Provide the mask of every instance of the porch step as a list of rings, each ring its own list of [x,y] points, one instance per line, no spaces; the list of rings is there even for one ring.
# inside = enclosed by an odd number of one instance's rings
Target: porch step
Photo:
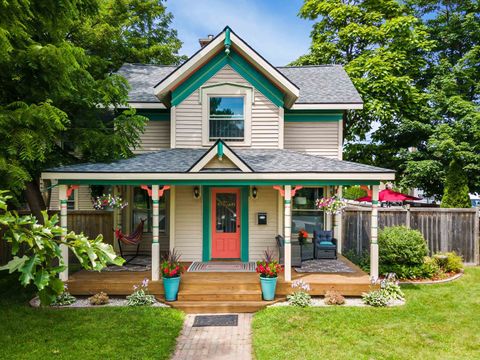
[[[181,301],[261,301],[262,297],[261,290],[257,287],[258,289],[254,290],[250,290],[236,289],[233,291],[229,289],[220,288],[212,289],[194,289],[180,290],[178,294],[178,300]]]
[[[278,301],[282,300],[282,298],[278,298],[273,301],[184,301],[180,300],[173,302],[165,302],[174,308],[184,311],[186,313],[252,313],[260,310]]]

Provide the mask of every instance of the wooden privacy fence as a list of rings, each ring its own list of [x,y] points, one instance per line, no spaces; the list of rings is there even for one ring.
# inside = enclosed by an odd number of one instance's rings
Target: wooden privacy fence
[[[85,210],[87,211],[79,210],[69,210],[67,218],[68,222],[68,231],[73,231],[77,233],[83,232],[87,236],[94,239],[97,235],[102,234],[104,238],[105,243],[113,245],[113,233],[114,223],[113,212],[109,211]],[[10,245],[1,239],[1,233],[0,236],[0,264],[6,264],[10,259]],[[56,212],[48,212],[51,215]]]
[[[480,222],[478,209],[453,209],[431,208],[378,208],[378,215],[379,228],[382,229],[387,226],[403,225],[410,228],[419,230],[425,238],[431,254],[437,252],[454,251],[463,256],[464,262],[468,264],[480,264],[479,253],[479,226]],[[353,250],[358,255],[365,251],[369,251],[371,216],[371,208],[347,208],[343,215],[343,239],[342,252]]]

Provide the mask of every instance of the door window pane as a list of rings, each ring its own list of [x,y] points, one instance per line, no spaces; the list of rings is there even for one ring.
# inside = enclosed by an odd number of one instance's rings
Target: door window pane
[[[324,188],[303,188],[298,191],[293,199],[292,214],[292,238],[302,229],[305,229],[311,236],[314,230],[324,230],[324,212],[316,208],[315,205],[316,200],[324,196]]]
[[[216,231],[226,233],[235,233],[237,230],[237,198],[236,194],[230,193],[216,193]]]
[[[209,97],[209,139],[212,140],[222,139],[232,141],[242,141],[244,138],[244,97]]]

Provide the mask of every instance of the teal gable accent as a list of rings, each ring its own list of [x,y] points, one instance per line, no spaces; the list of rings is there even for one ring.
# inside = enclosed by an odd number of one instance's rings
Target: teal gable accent
[[[223,142],[221,141],[219,141],[217,145],[217,154],[219,158],[223,157]]]
[[[184,100],[213,76],[226,65],[229,65],[251,84],[259,91],[277,106],[283,106],[283,93],[249,63],[234,51],[232,50],[228,55],[224,52],[220,52],[215,56],[206,64],[199,69],[173,91],[171,103],[175,107]]]
[[[340,121],[343,119],[343,111],[321,110],[293,110],[285,109],[284,118],[285,122],[317,122]]]
[[[137,109],[136,111],[138,115],[141,115],[146,117],[151,121],[170,121],[170,109]]]
[[[212,221],[211,216],[211,207],[212,203],[211,190],[212,186],[203,186],[202,198],[203,200],[203,228],[202,251],[202,261],[211,261],[211,238],[212,230],[211,225]],[[248,262],[249,256],[248,254],[249,250],[249,209],[248,205],[249,187],[245,186],[241,188],[240,200],[241,212],[240,218],[241,224],[241,252],[240,254],[242,262]],[[217,187],[223,187],[221,185]]]

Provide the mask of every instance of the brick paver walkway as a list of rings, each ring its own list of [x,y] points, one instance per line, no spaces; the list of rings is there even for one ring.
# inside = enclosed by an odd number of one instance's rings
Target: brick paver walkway
[[[238,314],[238,326],[220,326],[198,327],[192,327],[196,314],[188,314],[182,331],[177,341],[177,346],[174,354],[172,360],[183,360],[190,359],[201,360],[205,359],[212,360],[248,360],[252,359],[251,352],[251,326],[252,314]]]

